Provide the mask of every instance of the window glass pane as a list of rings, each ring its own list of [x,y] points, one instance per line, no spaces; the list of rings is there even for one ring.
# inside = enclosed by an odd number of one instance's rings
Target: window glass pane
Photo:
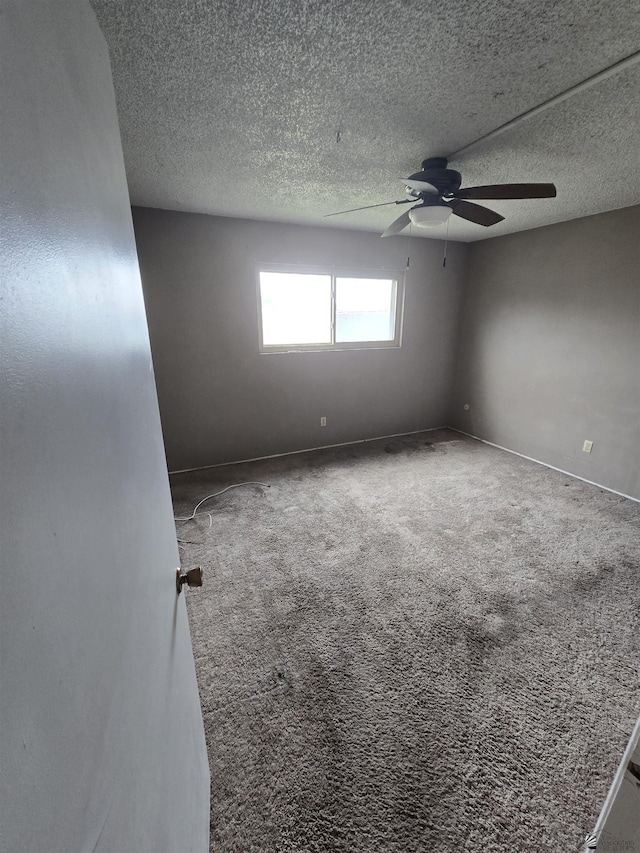
[[[394,339],[394,309],[395,289],[393,280],[336,277],[336,342],[381,341],[389,341]]]
[[[260,281],[263,345],[283,345],[325,343],[331,343],[331,279],[329,275],[271,272],[260,271]]]

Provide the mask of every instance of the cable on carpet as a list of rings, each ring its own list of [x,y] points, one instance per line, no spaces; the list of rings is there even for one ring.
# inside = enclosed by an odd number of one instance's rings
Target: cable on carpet
[[[186,522],[195,519],[197,511],[202,504],[208,500],[219,496],[231,489],[237,488],[242,486],[257,485],[269,488],[269,484],[256,481],[249,481],[230,485],[217,492],[204,497],[195,507],[191,515],[187,517],[174,517],[174,521],[179,522]],[[208,513],[210,520],[209,529],[212,525],[212,518],[210,513]]]
[[[203,544],[203,540],[199,542],[177,538],[178,546],[184,548],[188,545],[198,545]],[[212,515],[210,512],[206,512],[209,518],[209,523],[208,530],[211,530],[213,522],[212,519]]]

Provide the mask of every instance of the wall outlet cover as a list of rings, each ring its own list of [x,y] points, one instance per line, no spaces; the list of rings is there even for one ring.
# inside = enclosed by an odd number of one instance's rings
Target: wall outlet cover
[[[320,425],[321,427],[325,427],[327,424],[327,418],[324,416],[323,415],[320,419]]]
[[[587,440],[585,440],[583,444],[583,450],[584,452],[591,453],[593,445],[593,441]]]

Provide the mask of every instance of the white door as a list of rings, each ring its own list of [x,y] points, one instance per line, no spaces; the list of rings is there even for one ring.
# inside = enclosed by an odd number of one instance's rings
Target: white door
[[[2,222],[0,317],[1,540],[0,847],[3,853],[206,853],[208,847],[209,774],[185,603],[174,587],[178,556],[156,395],[107,48],[88,0],[1,0],[0,11],[2,53],[0,178]]]

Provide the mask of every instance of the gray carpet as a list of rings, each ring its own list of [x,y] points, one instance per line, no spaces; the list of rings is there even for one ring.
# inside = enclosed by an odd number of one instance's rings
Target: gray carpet
[[[443,431],[174,476],[172,486],[177,514],[188,514],[201,497],[230,483],[260,479],[271,486],[234,489],[203,506],[213,514],[177,527],[184,546],[183,566],[203,565],[206,586],[186,592],[212,774],[211,851],[405,853],[412,851],[578,851],[592,828],[640,709],[640,505],[451,432]]]

